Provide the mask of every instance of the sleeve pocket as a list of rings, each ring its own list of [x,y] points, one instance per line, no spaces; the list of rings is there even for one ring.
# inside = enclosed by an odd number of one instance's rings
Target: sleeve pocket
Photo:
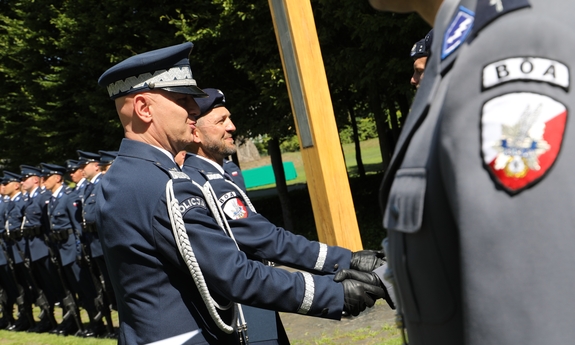
[[[426,168],[406,168],[398,170],[392,185],[386,210],[384,215],[383,224],[386,229],[407,233],[415,233],[421,229],[427,178],[426,177]]]

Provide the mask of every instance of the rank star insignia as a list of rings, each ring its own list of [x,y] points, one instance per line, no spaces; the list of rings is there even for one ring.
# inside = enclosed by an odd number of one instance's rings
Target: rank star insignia
[[[495,98],[487,102],[483,107],[482,120],[482,152],[485,164],[495,180],[509,192],[513,194],[517,193],[540,180],[555,162],[560,149],[567,117],[567,110],[564,105],[549,97],[543,95],[531,93],[512,93]]]

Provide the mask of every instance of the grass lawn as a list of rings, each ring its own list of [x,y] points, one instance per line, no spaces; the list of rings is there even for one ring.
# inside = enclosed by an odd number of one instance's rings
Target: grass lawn
[[[383,170],[382,162],[378,139],[376,138],[360,142],[362,160],[367,173],[377,173]],[[297,178],[286,182],[290,185],[305,183],[307,180],[302,158],[300,152],[290,152],[281,154],[283,162],[292,162],[297,172]],[[344,144],[343,148],[345,163],[350,177],[357,176],[357,164],[355,154],[355,148],[354,144]],[[265,156],[256,161],[248,162],[240,162],[241,169],[244,170],[271,164],[270,156]],[[248,189],[254,190],[274,188],[275,184],[265,185]]]

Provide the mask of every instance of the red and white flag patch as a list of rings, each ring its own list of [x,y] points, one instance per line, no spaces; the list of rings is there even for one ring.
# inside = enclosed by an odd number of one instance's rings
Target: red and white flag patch
[[[514,194],[539,181],[547,172],[555,161],[561,148],[568,112],[566,107],[561,103],[547,96],[526,92],[503,95],[490,100],[483,106],[481,123],[482,127],[482,152],[484,161],[490,172],[495,178],[509,193]]]
[[[247,209],[245,205],[240,198],[236,197],[228,200],[225,204],[223,210],[228,217],[235,220],[249,217]]]

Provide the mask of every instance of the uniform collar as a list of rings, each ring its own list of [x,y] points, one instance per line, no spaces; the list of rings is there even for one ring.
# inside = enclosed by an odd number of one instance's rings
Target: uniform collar
[[[20,193],[19,191],[18,193],[14,195],[14,196],[10,198],[11,201],[15,201],[18,197],[22,195],[21,191]]]
[[[224,175],[224,171],[223,167],[218,164],[212,160],[208,159],[204,157],[193,153],[189,153],[190,156],[193,156],[198,158],[206,162],[207,162],[213,166],[223,175]]]
[[[165,154],[175,163],[175,161],[173,155],[168,151],[164,149],[157,146],[151,145],[153,147],[157,149]]]
[[[90,182],[94,184],[98,180],[102,173],[100,172],[91,179]]]

